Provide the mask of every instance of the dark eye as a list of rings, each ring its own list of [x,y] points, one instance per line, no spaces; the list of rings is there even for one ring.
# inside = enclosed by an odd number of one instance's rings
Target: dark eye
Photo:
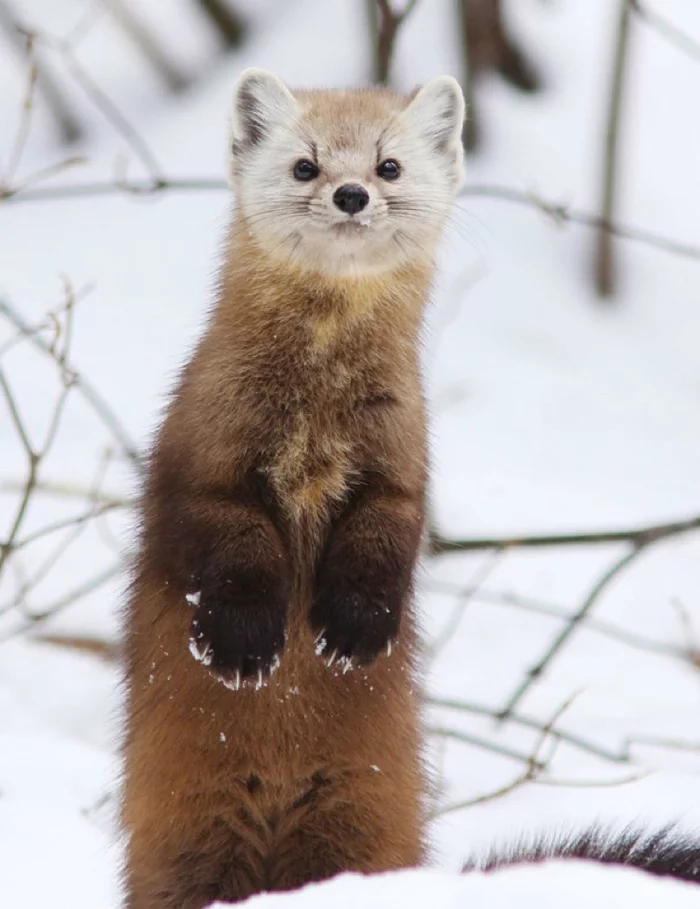
[[[319,169],[312,161],[305,159],[301,159],[294,165],[293,174],[294,178],[300,181],[309,181],[315,179],[319,173]]]
[[[400,176],[401,171],[399,163],[393,159],[386,159],[378,165],[376,172],[378,176],[385,180],[394,181]]]

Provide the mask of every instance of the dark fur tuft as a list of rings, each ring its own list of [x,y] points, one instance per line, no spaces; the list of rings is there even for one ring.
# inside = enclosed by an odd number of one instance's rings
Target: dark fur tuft
[[[529,842],[523,839],[502,851],[493,850],[483,859],[470,859],[462,870],[488,872],[512,865],[535,863],[553,859],[585,859],[601,863],[634,867],[659,876],[667,876],[700,884],[700,842],[681,832],[674,825],[669,825],[656,832],[646,832],[629,826],[618,835],[602,827],[594,827],[580,833],[557,837],[544,836]]]

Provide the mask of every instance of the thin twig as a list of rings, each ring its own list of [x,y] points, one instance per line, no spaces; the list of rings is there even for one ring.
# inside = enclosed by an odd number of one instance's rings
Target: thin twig
[[[162,180],[162,169],[154,154],[145,140],[119,109],[110,97],[103,91],[79,62],[71,43],[50,37],[43,33],[35,38],[58,53],[67,70],[85,94],[131,149],[149,174],[152,183],[156,188]]]
[[[482,198],[520,205],[543,213],[557,225],[572,224],[598,230],[605,228],[614,236],[644,245],[681,258],[700,260],[700,246],[680,241],[652,231],[616,222],[606,222],[601,216],[568,207],[562,204],[548,201],[533,193],[510,187],[495,185],[466,185],[459,194],[465,198]],[[0,188],[0,203],[17,204],[28,202],[46,202],[65,199],[83,199],[114,195],[124,195],[142,198],[155,198],[170,192],[215,192],[229,190],[228,184],[220,178],[196,177],[172,178],[162,177],[157,181],[133,179],[118,182],[110,181],[26,189],[21,186]]]
[[[573,696],[559,707],[550,720],[541,727],[541,732],[528,758],[526,769],[510,783],[494,791],[474,798],[449,805],[437,811],[438,817],[455,811],[485,803],[507,795],[516,789],[534,780],[545,771],[553,755],[546,760],[542,760],[541,753],[557,721],[573,701]]]
[[[86,523],[116,509],[126,507],[124,502],[107,502],[90,508],[82,512],[46,525],[15,542],[12,548],[16,552],[48,536]],[[35,484],[35,492],[39,491],[39,484]]]
[[[141,457],[136,447],[130,438],[127,432],[110,406],[85,377],[76,373],[73,378],[73,386],[83,396],[118,443],[124,455],[138,471],[141,467]],[[50,346],[23,318],[6,300],[0,299],[0,314],[4,315],[13,325],[16,329],[41,351],[52,357]]]
[[[132,179],[118,182],[110,181],[37,188],[25,190],[23,186],[0,189],[0,202],[12,203],[31,202],[43,202],[68,199],[92,198],[104,196],[117,195],[146,198],[159,196],[167,192],[195,192],[224,191],[229,188],[227,182],[219,178],[195,177],[193,178],[160,178],[156,183],[152,180]]]
[[[550,735],[554,738],[584,752],[614,763],[628,763],[628,758],[625,754],[611,750],[603,746],[572,733],[559,729],[552,729]],[[481,716],[491,717],[495,720],[500,720],[500,713],[498,709],[468,701],[429,696],[425,700],[426,704],[436,708],[460,711]],[[516,725],[542,732],[545,728],[545,724],[536,718],[512,712],[508,715],[508,721]]]
[[[494,551],[479,567],[471,583],[463,588],[458,595],[458,602],[437,638],[430,644],[429,657],[434,660],[440,653],[446,644],[451,640],[459,625],[469,602],[475,597],[500,560],[501,555],[500,551]]]
[[[7,404],[11,419],[26,455],[28,463],[28,471],[21,498],[6,540],[0,544],[0,574],[13,548],[14,543],[19,533],[27,511],[36,480],[40,457],[30,442],[15,396],[3,370],[0,367],[0,389],[3,393]]]
[[[429,727],[427,730],[428,734],[439,737],[450,738],[459,741],[463,743],[484,749],[508,758],[528,764],[531,760],[531,756],[496,742],[491,741],[457,730],[447,727],[439,726],[441,727]]]
[[[37,480],[36,491],[40,493],[58,498],[89,500],[106,509],[119,508],[128,508],[136,505],[137,500],[124,497],[112,493],[99,491],[95,492],[86,486],[47,480]],[[20,491],[24,486],[15,481],[0,481],[0,491]]]
[[[654,29],[677,48],[697,62],[700,62],[700,44],[657,12],[649,8],[639,0],[627,0],[629,8],[642,20]]]
[[[554,658],[569,639],[573,633],[582,623],[588,613],[598,601],[600,597],[621,572],[637,557],[647,544],[637,542],[622,556],[618,558],[593,586],[579,609],[569,620],[537,663],[528,670],[523,680],[518,686],[507,702],[500,715],[501,719],[507,719],[534,683],[550,665]]]
[[[20,587],[12,601],[4,606],[0,606],[0,616],[14,609],[21,611],[25,615],[32,613],[26,606],[26,598],[29,593],[38,586],[41,582],[51,571],[65,553],[82,533],[85,528],[85,523],[73,524],[70,533],[66,535],[45,560],[38,567],[33,568],[31,576]],[[16,547],[12,546],[13,551],[16,551]]]
[[[541,776],[532,781],[535,785],[543,786],[567,788],[597,789],[604,788],[614,788],[637,782],[646,779],[654,774],[654,770],[644,770],[619,779],[599,780],[576,780],[560,778],[553,778]]]
[[[525,206],[540,211],[558,225],[569,223],[599,230],[604,228],[617,237],[640,243],[677,256],[694,259],[700,259],[700,246],[690,244],[676,240],[643,228],[634,227],[615,222],[609,222],[600,216],[574,209],[562,204],[550,202],[533,193],[509,187],[494,185],[467,185],[460,192],[460,196],[474,198],[480,197],[508,202]]]
[[[567,621],[572,613],[563,607],[507,591],[492,590],[484,587],[472,591],[460,585],[439,581],[430,581],[423,586],[425,590],[441,595],[459,597],[469,594],[474,601],[518,609]],[[586,629],[605,636],[631,647],[675,659],[683,659],[690,658],[683,648],[643,637],[610,623],[587,616],[585,620]]]
[[[85,635],[39,634],[28,637],[30,641],[85,653],[95,656],[108,663],[112,663],[116,661],[119,655],[119,648],[114,644],[102,639]]]
[[[74,604],[84,597],[118,576],[123,569],[123,565],[119,562],[108,568],[98,573],[49,605],[45,607],[39,612],[23,616],[24,620],[23,624],[0,636],[0,644],[23,634],[47,620],[51,618],[64,609]]]
[[[434,530],[429,537],[429,552],[433,557],[452,553],[490,549],[504,550],[581,545],[596,545],[620,542],[627,542],[640,546],[644,546],[662,539],[691,531],[700,528],[700,516],[695,516],[687,519],[639,528],[564,534],[556,534],[510,537],[494,537],[454,540],[446,538]]]
[[[628,737],[625,741],[625,748],[629,750],[635,745],[643,745],[687,752],[700,752],[700,741],[695,742],[668,738],[642,735]]]
[[[14,181],[29,135],[33,110],[34,93],[38,77],[38,69],[34,57],[33,42],[27,41],[27,49],[28,65],[27,86],[21,112],[19,125],[6,170],[0,182],[2,186],[11,186]]]
[[[43,96],[59,130],[62,140],[67,143],[75,142],[82,137],[82,129],[80,123],[71,106],[57,84],[50,70],[47,69],[43,62],[35,59],[36,75],[39,90]],[[36,36],[26,31],[16,19],[10,6],[5,0],[0,0],[0,26],[17,52],[23,55],[27,53],[28,48],[32,47]]]

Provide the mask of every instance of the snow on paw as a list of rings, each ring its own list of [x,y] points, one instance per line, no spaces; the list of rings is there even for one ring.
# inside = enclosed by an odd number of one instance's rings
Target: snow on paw
[[[204,598],[197,608],[190,627],[189,649],[193,657],[200,662],[227,687],[235,691],[247,686],[259,690],[267,683],[267,678],[278,669],[285,641],[285,615],[283,610],[275,609],[268,603],[238,605],[230,603],[209,605]]]
[[[320,591],[311,610],[311,624],[318,632],[315,644],[316,654],[326,661],[329,667],[337,666],[343,673],[372,662],[382,653],[391,654],[392,643],[398,634],[399,610],[374,593],[358,589],[341,591],[336,584],[333,590]]]

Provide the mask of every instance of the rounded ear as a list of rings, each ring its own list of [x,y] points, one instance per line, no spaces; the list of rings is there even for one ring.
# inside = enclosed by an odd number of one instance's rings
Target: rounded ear
[[[403,117],[410,125],[412,129],[427,139],[434,153],[447,158],[456,170],[455,177],[457,183],[461,177],[463,153],[462,144],[462,133],[465,115],[465,103],[460,85],[453,77],[445,75],[433,79],[415,91],[403,113]]]
[[[243,71],[237,81],[234,88],[231,115],[231,147],[234,155],[260,143],[265,137],[273,126],[287,122],[294,117],[298,109],[297,101],[283,82],[271,72],[257,68],[250,68]]]

